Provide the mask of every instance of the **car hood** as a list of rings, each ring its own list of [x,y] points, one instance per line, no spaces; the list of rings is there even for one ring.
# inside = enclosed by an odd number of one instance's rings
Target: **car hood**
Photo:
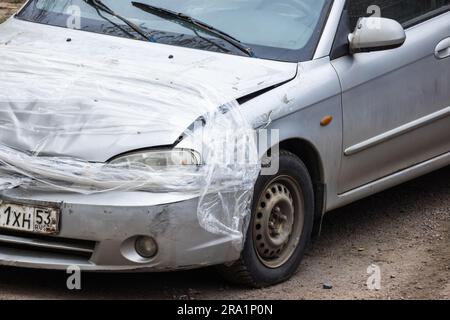
[[[210,106],[218,107],[222,104],[294,78],[297,71],[297,64],[264,60],[132,40],[10,19],[0,27],[0,139],[1,143],[20,150],[49,155],[70,156],[92,161],[104,161],[123,152],[155,146],[172,145],[185,130]]]

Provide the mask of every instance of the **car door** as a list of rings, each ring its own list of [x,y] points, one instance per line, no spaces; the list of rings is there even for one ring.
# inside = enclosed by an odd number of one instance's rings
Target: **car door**
[[[396,49],[369,53],[347,54],[331,61],[340,78],[342,87],[343,122],[343,157],[339,181],[339,194],[344,193],[450,151],[450,0],[401,1],[397,0],[367,0],[361,1],[351,0],[346,3],[351,27],[355,25],[358,17],[364,16],[368,12],[378,12],[383,17],[395,19],[403,24],[408,38],[403,46]]]

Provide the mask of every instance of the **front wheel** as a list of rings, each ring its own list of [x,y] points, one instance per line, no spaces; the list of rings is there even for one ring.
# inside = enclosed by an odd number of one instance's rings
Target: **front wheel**
[[[225,278],[235,283],[243,284],[254,287],[263,287],[275,284],[286,280],[292,276],[298,268],[310,239],[313,225],[314,209],[314,196],[312,182],[306,166],[298,157],[289,152],[280,151],[280,171],[274,176],[260,176],[256,182],[252,208],[252,214],[243,251],[239,260],[229,266],[221,266],[220,269]]]

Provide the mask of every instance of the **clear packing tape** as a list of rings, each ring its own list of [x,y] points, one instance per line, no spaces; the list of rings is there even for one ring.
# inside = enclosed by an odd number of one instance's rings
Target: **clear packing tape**
[[[15,188],[88,194],[116,191],[144,191],[143,194],[171,192],[193,194],[199,197],[198,212],[199,223],[209,232],[233,236],[242,243],[244,228],[242,221],[249,215],[254,184],[260,171],[260,165],[255,136],[251,126],[240,112],[238,102],[222,97],[220,93],[189,77],[167,73],[163,66],[147,66],[140,68],[133,64],[122,66],[127,72],[114,72],[114,61],[82,60],[75,56],[62,56],[48,51],[47,55],[37,54],[22,48],[10,48],[0,51],[0,191]],[[151,166],[142,163],[112,163],[108,161],[112,156],[139,149],[170,145],[174,148],[182,147],[196,150],[201,156],[201,165]]]

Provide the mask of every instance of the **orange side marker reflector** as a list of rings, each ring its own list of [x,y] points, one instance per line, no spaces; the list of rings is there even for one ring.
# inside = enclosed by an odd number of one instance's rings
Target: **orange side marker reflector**
[[[322,119],[320,123],[322,127],[323,126],[328,126],[333,120],[333,116],[329,115],[327,116],[326,116]]]

